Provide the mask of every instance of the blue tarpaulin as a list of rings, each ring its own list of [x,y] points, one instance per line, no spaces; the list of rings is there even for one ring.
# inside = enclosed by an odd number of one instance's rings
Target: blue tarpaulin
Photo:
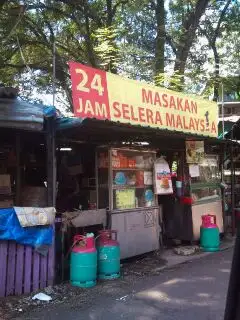
[[[72,128],[80,126],[83,122],[85,120],[81,118],[69,117],[58,117],[56,120],[57,126],[57,130],[71,129]]]
[[[7,209],[0,209],[0,240],[13,240],[20,244],[27,245],[31,246],[37,249],[43,246],[50,246],[53,240],[54,230],[52,226],[47,226],[41,227],[43,226],[29,227],[21,227],[15,211],[12,207]]]

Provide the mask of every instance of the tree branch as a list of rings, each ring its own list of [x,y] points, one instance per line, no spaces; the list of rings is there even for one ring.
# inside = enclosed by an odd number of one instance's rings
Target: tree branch
[[[167,43],[169,44],[173,51],[176,56],[177,50],[176,46],[173,40],[170,35],[166,33],[165,38]]]
[[[216,40],[219,35],[220,29],[221,24],[223,20],[227,10],[232,0],[228,0],[223,9],[221,12],[221,14],[218,21],[215,31],[213,39],[213,41],[217,41]]]
[[[150,3],[151,9],[155,11],[156,9],[156,4],[154,0],[150,0]]]
[[[183,31],[180,37],[180,39],[177,45],[176,56],[176,60],[174,68],[175,72],[177,72],[180,74],[184,74],[187,58],[192,44],[196,34],[196,30],[199,25],[199,23],[200,19],[205,11],[208,4],[209,4],[210,0],[198,0],[196,4],[194,9],[186,16],[184,21],[183,22]]]
[[[0,65],[0,69],[2,69],[6,67],[18,69],[20,70],[23,69],[28,66],[28,67],[32,68],[31,69],[44,71],[49,72],[49,68],[41,66],[40,65],[40,64],[45,62],[45,60],[40,62],[29,64],[19,64],[5,63],[2,65]]]
[[[78,11],[84,13],[87,8],[87,11],[89,18],[93,19],[98,25],[103,25],[102,21],[99,17],[99,16],[98,12],[97,12],[90,7],[88,1],[84,0],[79,1],[79,3],[75,0],[61,0],[61,2],[70,7],[72,6],[73,7],[73,11]]]
[[[115,16],[117,9],[120,5],[127,5],[125,4],[132,2],[129,0],[119,0],[119,2],[118,0],[114,6],[113,5],[112,13],[113,17]]]

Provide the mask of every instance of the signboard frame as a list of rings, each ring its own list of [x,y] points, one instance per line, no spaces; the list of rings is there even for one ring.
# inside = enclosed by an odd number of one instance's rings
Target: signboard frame
[[[151,86],[143,82],[128,79],[75,62],[69,62],[70,72],[72,84],[72,91],[74,110],[75,116],[83,119],[88,118],[92,118],[100,120],[108,120],[113,122],[167,130],[180,132],[208,137],[218,137],[218,109],[216,103],[206,100],[194,96],[168,90],[164,88]]]

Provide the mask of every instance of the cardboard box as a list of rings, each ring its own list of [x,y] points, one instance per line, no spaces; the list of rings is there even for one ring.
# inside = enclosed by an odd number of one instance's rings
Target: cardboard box
[[[1,176],[0,174],[0,194],[10,194],[11,192],[11,182],[10,175],[6,174],[2,174]]]

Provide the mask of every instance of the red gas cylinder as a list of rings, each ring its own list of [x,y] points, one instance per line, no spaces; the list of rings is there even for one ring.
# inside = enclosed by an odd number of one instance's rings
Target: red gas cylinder
[[[115,279],[119,277],[120,275],[120,249],[119,244],[117,240],[117,231],[113,230],[103,230],[99,232],[99,236],[97,248],[98,254],[98,275],[99,279]]]
[[[204,215],[200,218],[202,218],[202,227],[207,228],[218,228],[216,221],[216,215],[206,214],[208,215]]]
[[[117,231],[115,230],[102,230],[97,233],[99,233],[99,237],[98,244],[100,246],[106,246],[104,245],[111,246],[119,246],[119,244],[117,240]]]
[[[94,235],[90,233],[85,236],[83,235],[75,235],[73,240],[74,244],[72,251],[73,252],[78,253],[80,252],[85,253],[96,252]]]

